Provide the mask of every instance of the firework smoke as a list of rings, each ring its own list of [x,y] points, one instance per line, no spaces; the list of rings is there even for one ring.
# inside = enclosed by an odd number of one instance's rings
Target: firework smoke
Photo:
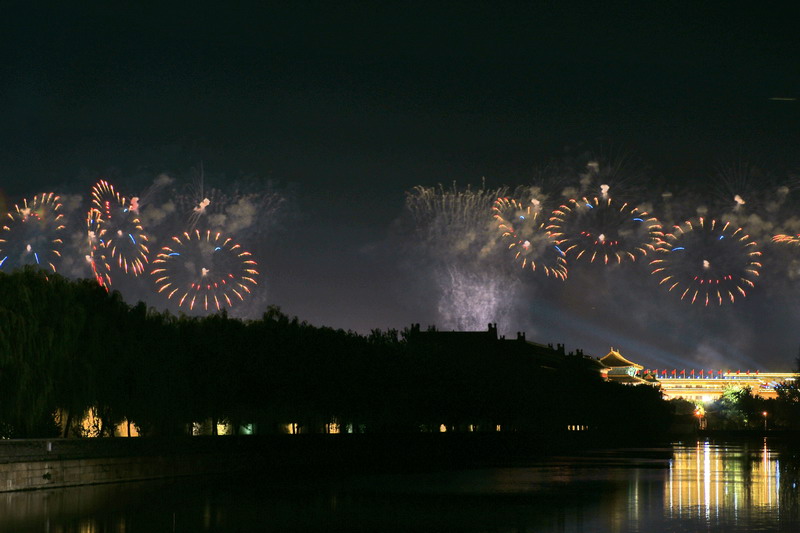
[[[438,305],[439,323],[443,329],[466,331],[477,331],[485,329],[488,323],[496,321],[506,324],[510,322],[512,311],[509,292],[513,289],[507,280],[489,271],[474,270],[456,265],[450,265],[443,269],[439,278],[442,292]]]
[[[434,277],[439,289],[438,316],[439,325],[447,329],[461,329],[467,326],[484,328],[486,323],[496,321],[499,315],[506,314],[513,304],[515,278],[496,264],[501,247],[497,238],[491,212],[494,201],[505,193],[505,189],[459,189],[454,183],[451,188],[418,186],[406,195],[406,209],[411,214],[419,246],[432,264]]]

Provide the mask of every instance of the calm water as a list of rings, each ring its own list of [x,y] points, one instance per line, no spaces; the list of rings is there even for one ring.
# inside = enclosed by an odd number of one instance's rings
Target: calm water
[[[800,531],[798,500],[800,480],[800,455],[770,443],[718,445],[703,442],[660,450],[631,450],[556,459],[531,467],[421,473],[366,475],[272,482],[252,478],[246,485],[196,480],[167,483],[135,483],[0,495],[0,531],[54,532],[148,532],[365,531],[562,532],[592,532]]]

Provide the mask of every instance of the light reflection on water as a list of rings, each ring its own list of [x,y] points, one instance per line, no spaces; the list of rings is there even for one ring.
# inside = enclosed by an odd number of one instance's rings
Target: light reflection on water
[[[753,513],[780,516],[781,465],[779,456],[770,450],[765,441],[761,449],[756,450],[739,447],[728,447],[716,446],[709,443],[699,443],[694,447],[684,447],[676,448],[664,494],[667,516],[674,519],[701,519],[709,522],[720,521],[723,517],[736,519]]]
[[[771,448],[765,438],[761,445],[716,445],[702,441],[693,446],[679,446],[675,448],[664,493],[664,509],[667,519],[718,526],[728,524],[737,526],[764,527],[780,527],[786,530],[800,530],[797,511],[797,458],[785,452],[783,462],[780,454]]]
[[[279,480],[256,476],[248,483],[190,480],[98,486],[0,495],[0,531],[34,531],[52,533],[133,532],[330,531],[458,531],[480,533],[519,533],[526,532],[593,533],[726,531],[800,531],[797,488],[800,457],[787,448],[765,443],[722,445],[703,442],[660,450],[623,450],[548,460],[536,466],[398,474],[346,475]]]

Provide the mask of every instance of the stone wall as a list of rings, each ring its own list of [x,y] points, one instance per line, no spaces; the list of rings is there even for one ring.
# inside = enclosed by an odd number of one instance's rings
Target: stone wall
[[[337,472],[406,470],[421,468],[476,467],[526,464],[547,455],[601,445],[603,438],[594,431],[568,431],[533,434],[492,432],[478,433],[339,434],[149,438],[62,439],[46,440],[0,440],[0,492],[207,475],[232,474],[247,482],[283,476],[295,477],[305,473],[330,475]]]
[[[0,441],[0,492],[39,489],[200,475],[222,474],[240,471],[254,462],[256,441],[245,442],[235,438],[208,439],[195,437],[190,439],[109,439]]]
[[[192,455],[194,456],[151,457],[115,457],[22,462],[0,464],[0,492],[51,488],[90,484],[109,483],[207,474],[224,473],[230,470],[230,458],[206,455]]]

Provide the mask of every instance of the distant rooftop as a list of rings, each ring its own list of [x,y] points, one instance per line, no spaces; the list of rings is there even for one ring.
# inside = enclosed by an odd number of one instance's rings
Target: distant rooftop
[[[606,366],[611,368],[622,367],[633,367],[639,370],[645,369],[644,367],[630,361],[625,358],[617,351],[612,348],[608,354],[598,360]]]

